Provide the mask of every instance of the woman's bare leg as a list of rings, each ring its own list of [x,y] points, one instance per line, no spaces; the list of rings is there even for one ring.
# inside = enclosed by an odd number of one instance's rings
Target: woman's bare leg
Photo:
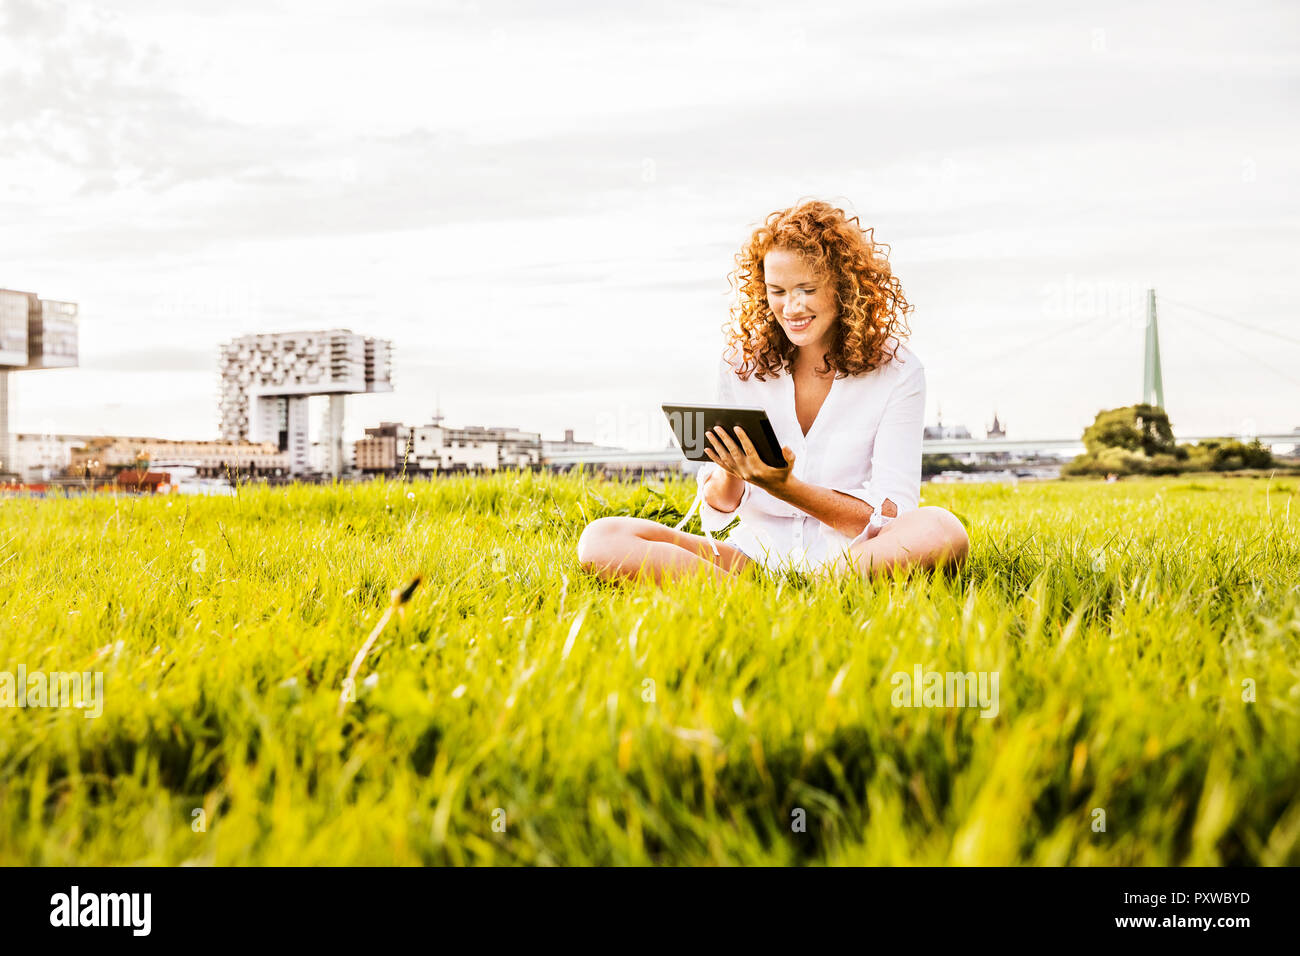
[[[703,571],[717,578],[730,578],[738,575],[751,560],[736,547],[723,541],[716,541],[719,554],[715,556],[707,538],[667,527],[649,519],[624,516],[607,516],[592,521],[583,531],[578,543],[578,561],[584,569],[606,579],[648,577],[660,584],[677,577],[689,577]]]
[[[969,554],[969,538],[962,523],[950,512],[938,506],[926,506],[908,512],[892,520],[875,536],[854,546],[851,555],[858,573],[868,576],[891,573],[895,566],[931,568],[946,564],[960,564]]]

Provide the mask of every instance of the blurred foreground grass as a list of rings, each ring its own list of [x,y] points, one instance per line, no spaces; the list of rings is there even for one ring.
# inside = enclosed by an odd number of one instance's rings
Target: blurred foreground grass
[[[1088,483],[924,487],[924,501],[957,511],[971,528],[973,556],[957,575],[875,581],[784,578],[683,582],[672,588],[599,582],[577,569],[574,544],[586,521],[607,513],[635,514],[674,524],[690,501],[694,482],[625,485],[574,475],[504,473],[491,478],[241,490],[237,498],[100,498],[0,501],[0,671],[104,671],[106,700],[96,720],[75,709],[0,708],[0,862],[7,864],[796,864],[1300,864],[1300,508],[1293,480],[1190,478]],[[997,716],[969,707],[894,707],[893,674],[922,671],[998,673]],[[350,660],[398,588],[419,572],[424,582],[363,663],[356,701],[335,715]]]

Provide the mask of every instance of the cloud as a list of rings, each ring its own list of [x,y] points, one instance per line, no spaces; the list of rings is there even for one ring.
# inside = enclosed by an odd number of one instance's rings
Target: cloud
[[[336,0],[316,4],[142,0],[115,10],[80,2],[5,0],[0,11],[0,251],[5,284],[51,290],[83,303],[83,362],[88,370],[131,373],[178,369],[176,408],[206,408],[194,431],[210,430],[216,345],[242,332],[343,326],[396,339],[400,392],[374,403],[394,414],[429,403],[428,380],[399,373],[424,361],[445,402],[551,416],[649,388],[711,367],[734,252],[760,217],[806,194],[842,201],[886,242],[916,311],[915,338],[933,354],[947,419],[987,417],[994,402],[1018,423],[1053,423],[1049,370],[1086,357],[1069,402],[1089,407],[1129,393],[1130,352],[1104,362],[1058,339],[1025,349],[1049,325],[1048,294],[1072,282],[1159,289],[1280,327],[1300,287],[1289,268],[1289,224],[1300,210],[1295,102],[1300,59],[1291,42],[1300,19],[1295,5],[1101,4],[1075,10],[1021,2],[886,4],[673,3],[669,8],[476,2],[375,4],[363,18]],[[1225,393],[1241,408],[1276,402],[1277,386],[1224,361]],[[995,364],[970,369],[959,361],[972,338],[1008,345]],[[1167,355],[1178,359],[1185,329],[1171,322]],[[1193,416],[1208,407],[1169,392]]]
[[[96,353],[84,357],[79,366],[86,369],[122,372],[175,372],[196,371],[217,374],[217,356],[214,350],[176,347],[148,347],[111,353]]]

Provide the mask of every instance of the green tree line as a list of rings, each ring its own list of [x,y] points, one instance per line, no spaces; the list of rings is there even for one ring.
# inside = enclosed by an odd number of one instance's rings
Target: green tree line
[[[1063,467],[1062,474],[1077,476],[1116,474],[1120,476],[1138,474],[1158,475],[1200,471],[1222,472],[1275,467],[1277,463],[1270,450],[1256,439],[1246,442],[1228,437],[1204,440],[1193,444],[1176,444],[1168,415],[1162,408],[1147,403],[1100,411],[1094,421],[1083,433],[1085,452]]]

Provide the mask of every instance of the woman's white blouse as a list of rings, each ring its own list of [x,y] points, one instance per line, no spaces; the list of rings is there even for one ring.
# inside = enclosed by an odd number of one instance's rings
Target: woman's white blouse
[[[721,466],[705,461],[697,471],[697,493],[692,506],[677,527],[681,528],[698,508],[705,534],[713,545],[713,535],[739,516],[740,521],[725,539],[771,570],[786,567],[811,573],[827,569],[858,541],[871,538],[894,518],[881,515],[883,500],[893,500],[899,516],[919,506],[926,384],[923,365],[911,351],[900,344],[889,362],[867,373],[835,379],[806,437],[796,418],[793,378],[781,372],[760,382],[753,372],[746,382],[737,377],[731,353],[724,354],[719,364],[716,397],[718,404],[763,407],[780,442],[794,451],[793,475],[803,481],[856,496],[874,507],[873,518],[860,534],[851,538],[747,481],[741,501],[734,512],[719,512],[704,499],[704,483]]]

